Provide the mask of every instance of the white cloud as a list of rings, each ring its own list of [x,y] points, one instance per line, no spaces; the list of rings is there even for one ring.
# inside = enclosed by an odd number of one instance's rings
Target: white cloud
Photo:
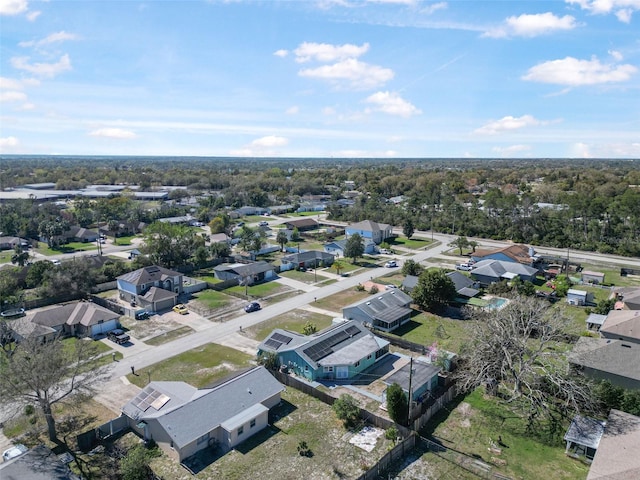
[[[32,12],[28,12],[26,16],[29,21],[32,22],[36,20],[41,14],[43,12],[39,11],[30,11]]]
[[[336,110],[332,107],[325,107],[321,109],[323,115],[331,116],[336,114]]]
[[[273,55],[283,58],[287,56],[289,54],[288,50],[284,49],[280,49],[275,52],[274,53]]]
[[[301,63],[305,63],[313,60],[326,63],[342,60],[356,58],[366,53],[369,49],[369,44],[365,43],[361,46],[350,44],[336,45],[321,43],[316,43],[304,42],[297,47],[294,51],[296,58],[296,62]]]
[[[297,106],[292,106],[285,110],[285,113],[288,115],[294,115],[299,113],[299,107]]]
[[[330,65],[326,65],[316,68],[306,69],[299,71],[299,75],[303,77],[315,78],[327,80],[336,85],[340,85],[346,83],[350,87],[356,89],[367,89],[379,87],[394,77],[393,70],[370,64],[352,58]]]
[[[520,117],[506,116],[499,120],[493,121],[485,125],[474,131],[474,133],[478,134],[493,135],[532,126],[536,126],[546,123],[540,121],[529,115],[524,115]]]
[[[612,56],[614,60],[618,61],[622,61],[623,60],[623,56],[621,52],[613,50],[609,50],[608,53]]]
[[[88,136],[120,139],[132,139],[138,136],[132,131],[119,128],[103,128],[92,131],[88,134]]]
[[[572,145],[571,150],[570,156],[576,158],[592,158],[592,154],[591,154],[589,145],[579,142]]]
[[[0,15],[17,15],[24,12],[28,11],[28,4],[27,0],[2,0],[0,3]]]
[[[21,82],[20,81],[4,77],[0,77],[0,89],[2,89],[21,90],[23,87]]]
[[[577,25],[574,17],[567,15],[559,17],[550,12],[539,14],[523,14],[517,17],[513,16],[507,18],[502,25],[487,31],[482,36],[494,38],[501,38],[514,36],[533,37],[559,30],[569,30],[574,29]]]
[[[570,4],[575,4],[579,5],[581,9],[589,11],[592,14],[607,14],[614,13],[620,22],[629,23],[631,20],[631,16],[634,11],[640,10],[640,0],[564,0]]]
[[[51,34],[43,39],[36,41],[20,42],[18,46],[25,47],[40,47],[54,43],[77,39],[77,35],[62,31]]]
[[[407,118],[412,116],[421,114],[423,112],[402,98],[397,93],[385,91],[386,92],[378,92],[368,97],[364,102],[375,105],[371,110]]]
[[[249,144],[239,149],[233,150],[229,152],[231,155],[238,156],[274,156],[279,153],[273,148],[283,147],[289,145],[289,140],[284,137],[272,135],[268,135],[254,140]]]
[[[15,147],[19,145],[19,143],[18,139],[12,136],[8,137],[0,138],[0,149],[11,148]]]
[[[0,93],[0,102],[13,102],[24,101],[27,99],[27,95],[23,92],[17,91],[5,91]]]
[[[29,57],[14,57],[10,60],[13,67],[20,70],[24,70],[39,76],[49,77],[53,77],[65,71],[72,69],[70,60],[68,54],[66,54],[61,57],[59,61],[55,63],[29,63]]]
[[[640,157],[640,142],[620,143],[589,144],[580,142],[572,145],[570,149],[570,155],[576,158],[636,158]]]
[[[518,145],[513,145],[505,147],[493,147],[492,151],[498,154],[503,157],[510,157],[515,156],[524,152],[529,152],[533,148],[529,145],[520,144]]]
[[[522,79],[530,81],[571,86],[593,85],[606,83],[621,82],[629,80],[633,74],[637,73],[637,68],[629,64],[618,65],[610,64],[603,64],[595,57],[590,60],[581,60],[571,57],[562,59],[544,62],[529,69]]]
[[[429,15],[434,13],[439,10],[447,9],[449,7],[448,6],[447,2],[440,2],[436,3],[433,3],[429,4],[424,8],[420,10],[420,14],[421,13]]]
[[[255,140],[250,143],[251,147],[268,148],[286,146],[289,140],[284,137],[276,136],[272,135],[270,136],[266,136]]]

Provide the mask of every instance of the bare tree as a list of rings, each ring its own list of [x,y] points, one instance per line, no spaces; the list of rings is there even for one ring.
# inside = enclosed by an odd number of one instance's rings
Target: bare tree
[[[524,409],[528,419],[528,426],[532,429],[537,420],[547,419],[557,425],[559,420],[575,412],[594,410],[594,401],[590,382],[569,368],[565,353],[569,348],[566,344],[575,329],[573,320],[556,310],[550,312],[548,303],[531,297],[516,297],[500,311],[474,312],[470,315],[478,322],[470,322],[470,335],[471,341],[461,353],[461,367],[457,372],[458,387],[465,392],[484,384],[490,392],[497,395],[506,402]]]
[[[44,342],[41,336],[32,335],[20,339],[13,349],[3,349],[0,358],[0,400],[5,404],[36,403],[47,421],[49,440],[57,441],[56,421],[53,414],[53,406],[67,399],[73,394],[87,394],[91,392],[91,388],[102,376],[104,367],[97,367],[97,350],[93,341],[87,339],[69,340],[74,346],[65,345],[59,337]]]

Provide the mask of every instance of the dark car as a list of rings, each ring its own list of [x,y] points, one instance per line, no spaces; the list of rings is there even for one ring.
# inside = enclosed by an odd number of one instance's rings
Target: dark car
[[[260,304],[257,302],[251,302],[244,307],[245,312],[249,313],[252,312],[260,310],[261,308]]]
[[[112,341],[118,344],[122,344],[126,343],[130,341],[130,336],[125,333],[122,329],[116,329],[107,333],[107,338]]]
[[[140,310],[135,313],[135,319],[138,320],[144,320],[149,318],[149,313],[145,310]]]

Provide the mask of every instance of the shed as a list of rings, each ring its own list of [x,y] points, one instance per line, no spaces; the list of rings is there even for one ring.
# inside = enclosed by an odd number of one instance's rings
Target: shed
[[[575,305],[582,306],[586,304],[588,300],[588,292],[580,290],[572,289],[567,290],[567,302],[571,305]]]
[[[582,416],[576,415],[573,419],[569,428],[564,437],[566,444],[566,448],[565,453],[572,456],[584,457],[588,460],[593,460],[605,428],[605,422]]]
[[[581,279],[583,283],[600,284],[604,283],[605,275],[604,273],[585,270],[581,272]]]

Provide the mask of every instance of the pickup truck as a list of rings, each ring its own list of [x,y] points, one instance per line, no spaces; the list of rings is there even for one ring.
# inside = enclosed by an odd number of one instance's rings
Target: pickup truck
[[[130,341],[130,336],[127,334],[121,329],[116,329],[107,333],[107,338],[112,341],[118,344],[122,344],[126,343]]]

